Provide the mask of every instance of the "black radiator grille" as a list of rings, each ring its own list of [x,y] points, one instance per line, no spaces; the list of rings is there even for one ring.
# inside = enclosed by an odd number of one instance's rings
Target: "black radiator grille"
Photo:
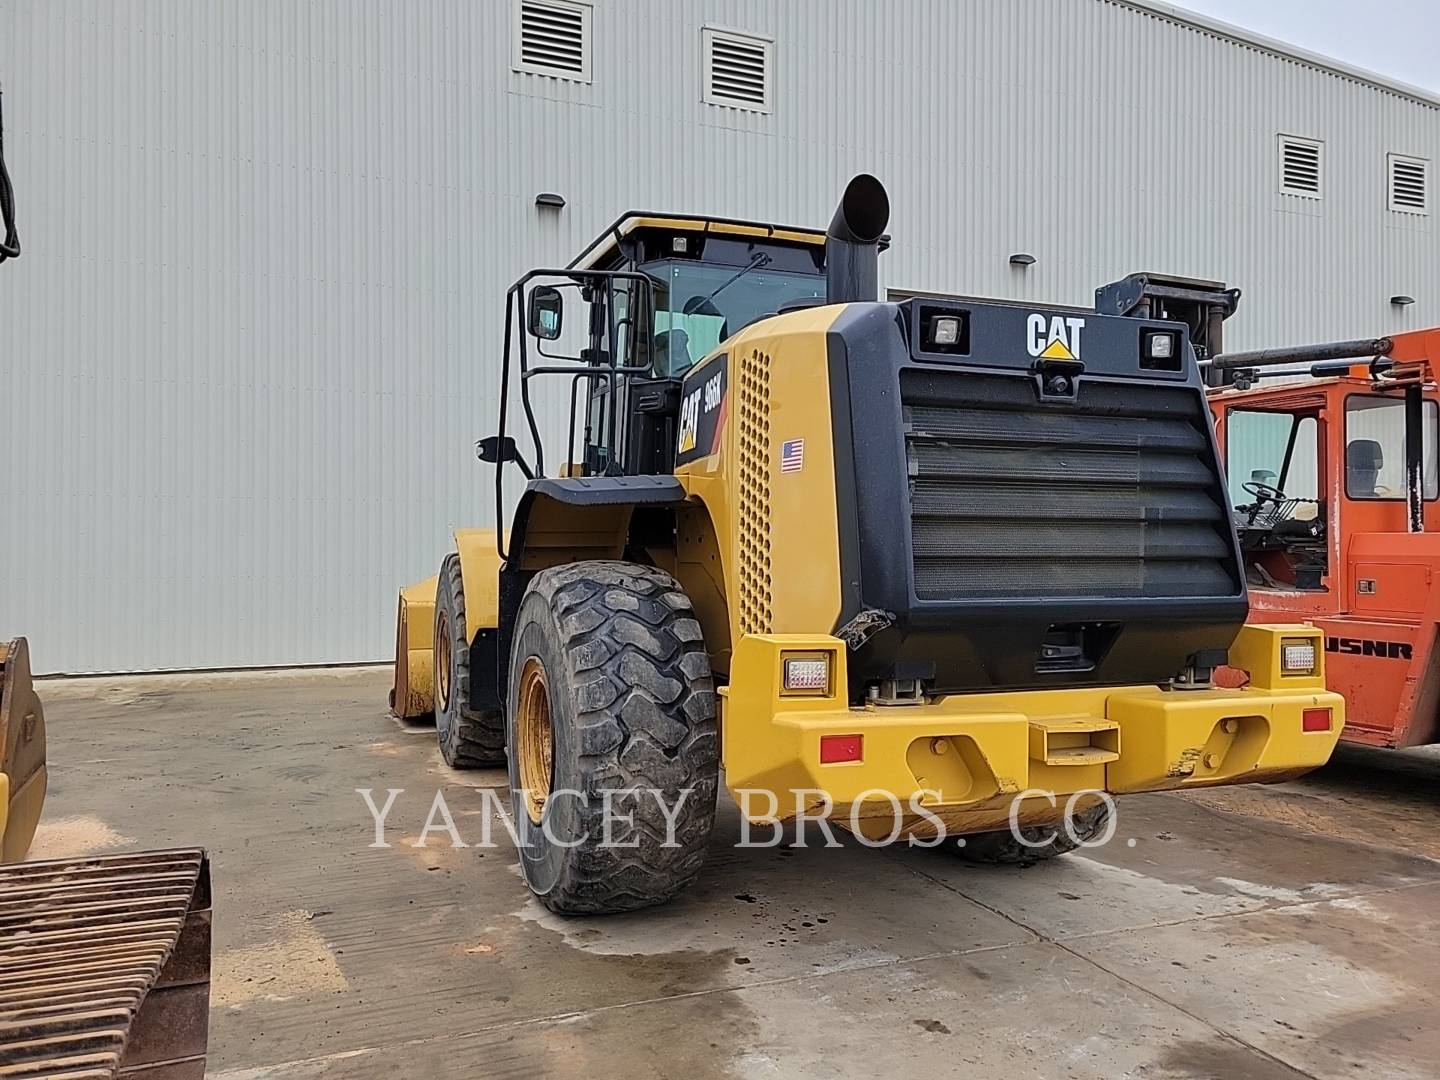
[[[914,582],[921,600],[1110,597],[1114,598],[1217,597],[1238,594],[1228,513],[1216,497],[1220,490],[1207,432],[1204,401],[1192,388],[1154,383],[1093,383],[1083,379],[1077,404],[1040,404],[1030,378],[955,372],[905,372],[901,389],[907,424],[906,446],[911,489]]]

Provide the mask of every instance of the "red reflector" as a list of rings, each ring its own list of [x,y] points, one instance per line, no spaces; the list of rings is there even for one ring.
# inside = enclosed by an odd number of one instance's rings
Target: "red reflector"
[[[1220,666],[1213,669],[1212,674],[1212,680],[1215,686],[1227,689],[1238,689],[1246,687],[1250,682],[1250,675],[1248,671],[1227,666]]]
[[[828,735],[820,737],[820,762],[824,764],[858,761],[863,759],[863,735]]]
[[[1328,709],[1307,709],[1302,712],[1302,728],[1304,732],[1312,732],[1329,731],[1332,727],[1332,711]]]

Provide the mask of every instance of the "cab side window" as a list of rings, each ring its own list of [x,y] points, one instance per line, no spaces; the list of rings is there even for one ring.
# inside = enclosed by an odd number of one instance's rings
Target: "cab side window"
[[[1292,498],[1310,500],[1319,499],[1318,463],[1319,459],[1318,422],[1316,417],[1254,410],[1234,409],[1228,413],[1226,439],[1227,478],[1231,504],[1238,507],[1255,501],[1253,495],[1245,491],[1243,484],[1253,482],[1279,489]]]
[[[1345,398],[1345,472],[1347,497],[1357,500],[1404,500],[1405,493],[1405,412],[1403,399],[1394,397],[1357,394]],[[1422,449],[1424,499],[1435,499],[1440,492],[1440,471],[1437,467],[1437,430],[1440,408],[1433,400],[1423,402]]]

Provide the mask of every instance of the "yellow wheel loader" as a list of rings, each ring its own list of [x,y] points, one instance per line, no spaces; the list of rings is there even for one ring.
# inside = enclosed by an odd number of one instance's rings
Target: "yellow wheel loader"
[[[1110,795],[1292,777],[1327,761],[1343,724],[1343,701],[1325,690],[1319,632],[1307,626],[1244,625],[1248,601],[1211,423],[1186,324],[1032,305],[924,299],[877,301],[877,259],[890,209],[882,184],[865,175],[851,180],[827,232],[712,218],[630,213],[565,267],[527,272],[508,290],[499,431],[478,445],[494,472],[497,529],[459,530],[437,577],[401,592],[393,711],[408,718],[433,711],[444,758],[455,766],[507,765],[525,880],[542,903],[561,913],[617,912],[668,900],[696,880],[709,842],[720,775],[751,822],[827,818],[871,841],[936,838],[973,860],[1046,858],[1106,838]],[[543,378],[569,392],[564,457],[542,439],[531,388]],[[1222,664],[1249,672],[1244,689],[1219,689],[1210,676]]]

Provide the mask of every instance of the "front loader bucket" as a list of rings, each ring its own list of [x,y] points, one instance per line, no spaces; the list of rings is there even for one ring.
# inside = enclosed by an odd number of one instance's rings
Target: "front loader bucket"
[[[394,679],[389,698],[392,714],[403,719],[422,717],[433,712],[433,636],[438,575],[400,590],[398,602]]]
[[[33,689],[26,638],[20,637],[8,643],[0,643],[0,863],[20,862],[28,851],[38,823],[47,788],[46,743],[42,707]]]

